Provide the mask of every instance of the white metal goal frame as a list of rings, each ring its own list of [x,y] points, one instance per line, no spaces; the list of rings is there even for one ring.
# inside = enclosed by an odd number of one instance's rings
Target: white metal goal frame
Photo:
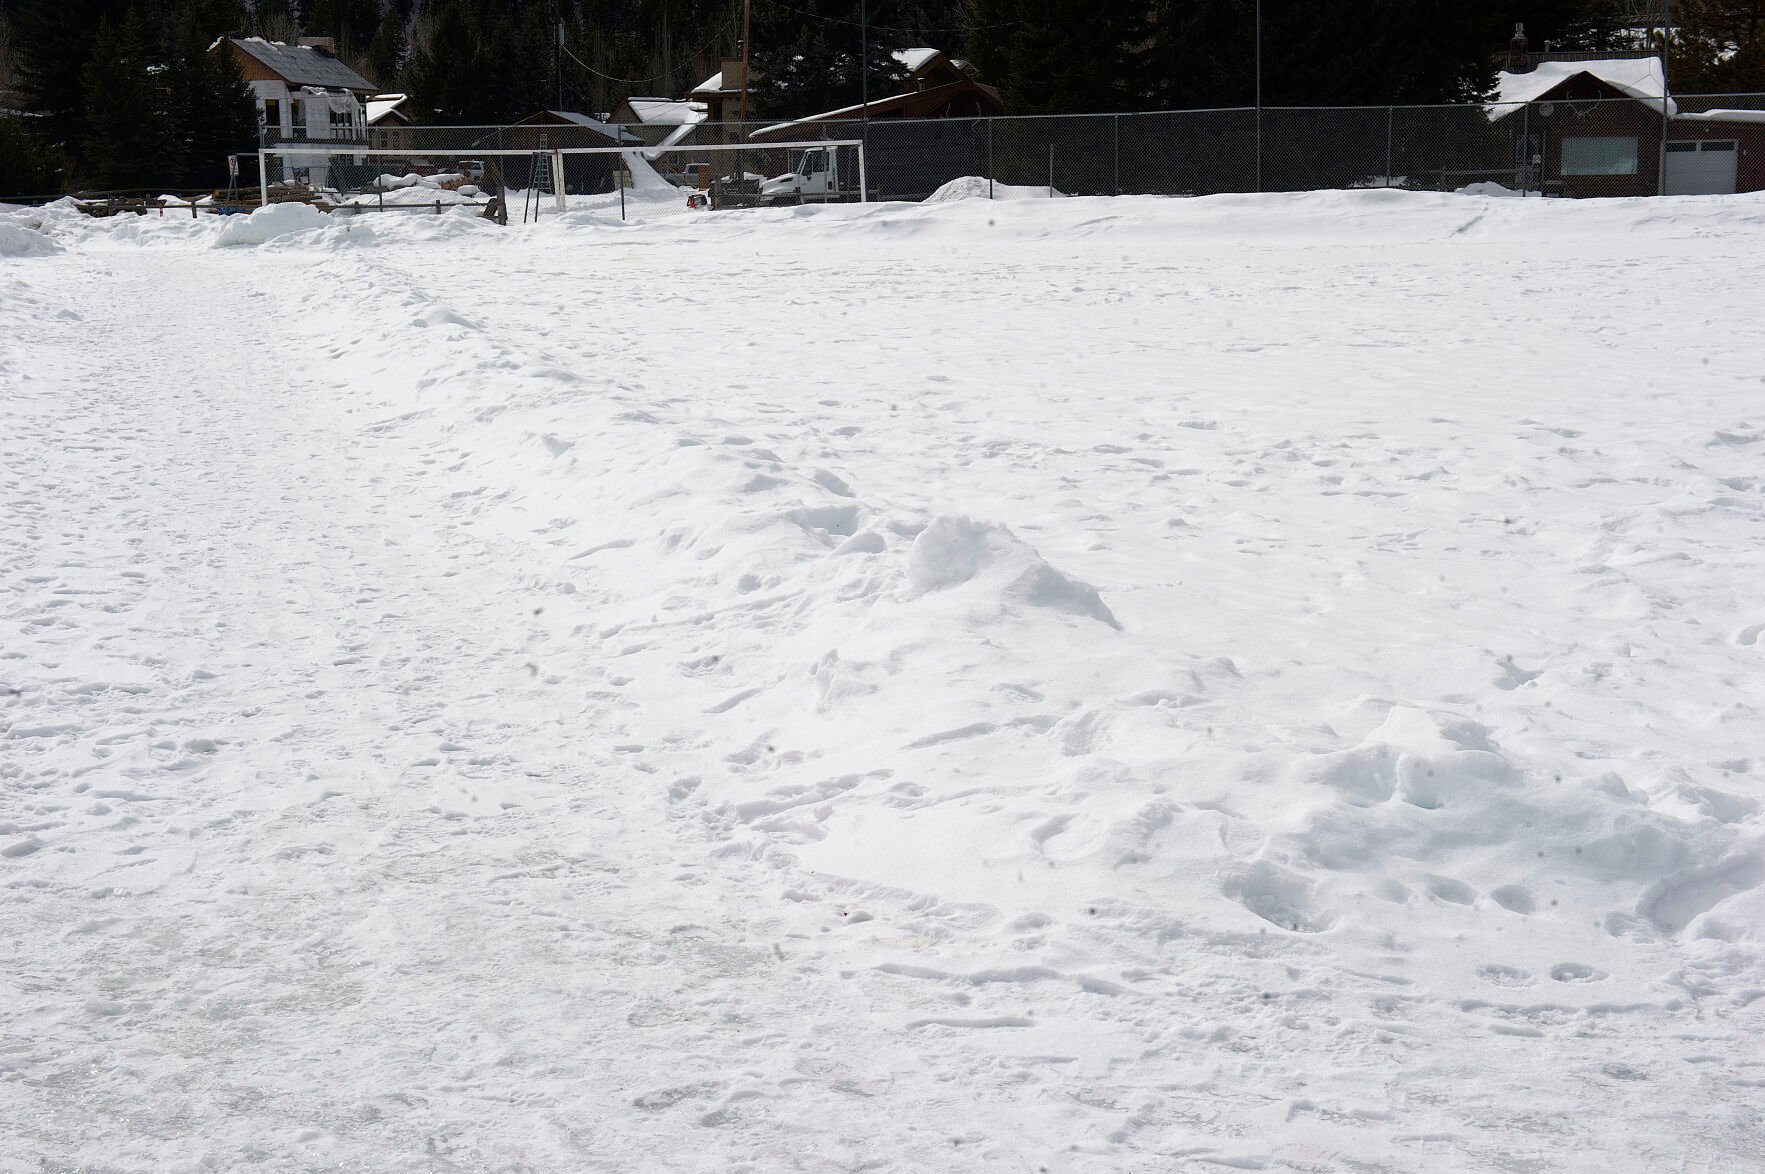
[[[550,155],[554,175],[563,176],[563,158],[574,155],[643,155],[648,163],[663,155],[709,152],[746,152],[855,147],[858,161],[858,202],[869,203],[866,151],[864,139],[826,139],[755,143],[683,144],[665,147],[652,146],[507,148],[383,149],[361,144],[314,140],[262,148],[258,152],[260,175],[260,196],[263,207],[269,205],[268,159],[295,156],[354,156],[412,158],[505,157],[530,158],[536,155]],[[556,203],[559,213],[567,210],[564,184],[556,182]]]

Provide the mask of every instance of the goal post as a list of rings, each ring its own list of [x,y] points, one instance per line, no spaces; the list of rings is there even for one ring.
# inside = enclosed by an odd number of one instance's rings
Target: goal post
[[[552,146],[524,149],[503,147],[385,148],[362,143],[314,140],[265,147],[259,150],[260,199],[267,206],[278,188],[325,195],[341,204],[360,205],[371,198],[384,204],[386,192],[401,189],[400,179],[462,173],[464,182],[522,192],[543,184],[558,213],[576,206],[648,214],[688,210],[695,191],[716,207],[831,202],[869,202],[870,192],[864,140],[840,138],[754,143],[692,143],[593,147]]]
[[[387,188],[378,183],[380,176],[409,174],[413,167],[446,174],[460,170],[467,180],[483,180],[490,174],[486,160],[496,160],[498,175],[511,163],[523,164],[518,170],[524,181],[516,190],[522,190],[532,178],[527,164],[542,157],[549,165],[553,176],[563,174],[562,149],[548,147],[523,149],[465,147],[446,150],[378,147],[365,144],[309,140],[259,149],[260,202],[270,204],[272,187],[296,184],[317,191],[345,197]],[[564,185],[554,183],[558,211],[564,211]]]
[[[869,187],[865,142],[861,139],[836,138],[732,143],[685,143],[629,148],[574,149],[565,152],[590,154],[613,150],[625,157],[634,176],[642,166],[673,185],[707,193],[715,205],[720,198],[730,206],[835,202],[869,202]]]

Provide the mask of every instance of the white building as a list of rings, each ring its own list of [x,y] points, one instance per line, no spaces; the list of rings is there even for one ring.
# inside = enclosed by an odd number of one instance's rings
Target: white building
[[[318,145],[334,142],[340,152],[357,143],[365,148],[368,142],[365,102],[378,88],[335,57],[331,38],[304,38],[295,46],[251,37],[219,39],[210,51],[230,51],[257,99],[264,147],[295,143]],[[332,164],[342,160],[319,155],[282,156],[279,171],[267,177],[270,182],[309,183],[315,186],[333,186]],[[364,152],[350,156],[357,165],[365,160]]]

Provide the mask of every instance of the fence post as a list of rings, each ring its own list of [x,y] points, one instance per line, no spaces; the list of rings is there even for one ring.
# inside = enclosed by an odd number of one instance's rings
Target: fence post
[[[994,198],[995,167],[994,160],[994,118],[988,118],[987,123],[987,168],[989,189],[988,194],[990,200]]]
[[[1054,179],[1055,157],[1055,144],[1049,143],[1049,197],[1053,199],[1055,192]]]
[[[1395,186],[1393,172],[1393,137],[1394,107],[1388,106],[1388,117],[1386,151],[1385,186]]]
[[[561,150],[553,151],[554,186],[556,190],[556,204],[558,213],[561,214],[567,211],[566,194],[566,185],[564,173],[564,156]]]
[[[1114,194],[1117,196],[1121,195],[1120,169],[1120,113],[1115,113],[1114,118]]]
[[[1522,105],[1522,133],[1520,141],[1520,174],[1522,198],[1526,198],[1530,183],[1530,147],[1529,122],[1530,102]]]

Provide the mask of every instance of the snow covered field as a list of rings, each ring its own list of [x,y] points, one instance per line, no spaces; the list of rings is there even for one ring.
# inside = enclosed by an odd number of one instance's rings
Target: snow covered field
[[[1037,200],[749,211],[626,226],[593,211],[502,229],[466,214],[343,217],[278,235],[205,221],[0,214],[0,1169],[105,1171],[719,1171],[1738,1171],[1765,1167],[1765,334],[1765,199],[1562,202],[1369,192],[1192,200]]]

